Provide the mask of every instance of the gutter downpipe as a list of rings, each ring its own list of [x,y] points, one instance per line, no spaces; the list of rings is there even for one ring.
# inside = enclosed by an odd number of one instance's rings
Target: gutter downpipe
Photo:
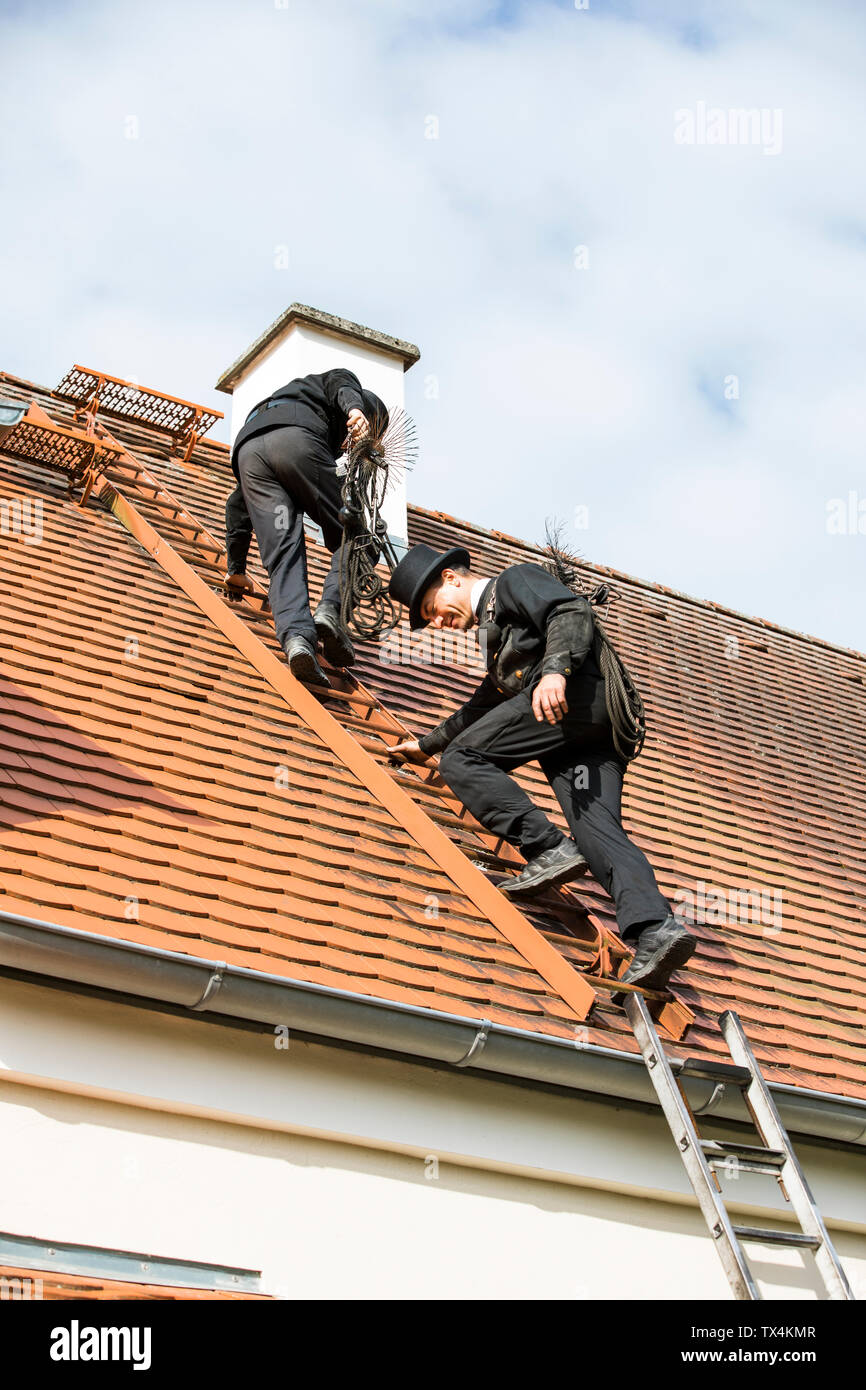
[[[216,1021],[223,1018],[283,1026],[312,1036],[381,1049],[454,1067],[568,1088],[592,1096],[657,1105],[657,1098],[640,1055],[550,1036],[366,996],[99,935],[0,910],[0,966],[119,993],[195,1011]],[[866,1101],[773,1082],[769,1086],[786,1128],[793,1133],[866,1148]],[[690,1077],[685,1086],[693,1110],[712,1109],[714,1118],[744,1122],[749,1118],[739,1089],[716,1098],[714,1084]]]

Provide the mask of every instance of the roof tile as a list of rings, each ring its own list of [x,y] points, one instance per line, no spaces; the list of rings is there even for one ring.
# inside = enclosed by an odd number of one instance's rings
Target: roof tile
[[[1,536],[23,568],[19,610],[0,613],[0,637],[7,659],[0,691],[4,845],[0,886],[11,909],[207,958],[214,956],[279,975],[570,1037],[577,1016],[355,777],[109,515],[68,502],[56,472],[0,456],[1,494],[43,498],[47,546],[24,546]],[[730,910],[695,923],[699,946],[677,992],[698,1016],[671,1055],[726,1055],[713,1020],[724,1007],[737,1008],[770,1079],[866,1098],[866,942],[862,919],[866,892],[866,711],[863,656],[587,563],[587,582],[608,581],[614,594],[605,622],[646,697],[651,735],[626,784],[625,819],[655,865],[663,892],[723,890]],[[478,665],[399,664],[370,644],[360,649],[358,675],[392,713],[419,732],[433,726],[480,678]],[[111,420],[109,429],[220,540],[224,499],[230,484],[225,446],[203,441],[184,467],[169,458],[164,437],[142,425]],[[483,574],[540,554],[532,545],[421,509],[410,509],[410,537],[443,548],[465,542]],[[612,906],[598,884],[582,879],[575,898],[529,907],[528,916],[579,970],[593,955],[583,910],[613,926]],[[625,1017],[601,990],[587,1025],[590,1042],[637,1051]],[[480,843],[412,773],[393,777],[474,858]],[[746,890],[782,894],[780,924],[743,917],[735,895]],[[39,400],[56,420],[70,410],[38,389],[5,377],[4,393]],[[537,768],[519,774],[527,789],[558,819],[558,808]],[[309,540],[310,580],[320,585],[329,557]],[[357,735],[381,765],[387,756],[380,740]],[[130,892],[140,898],[138,922],[122,917]],[[273,783],[278,764],[288,768],[286,792]],[[128,636],[138,637],[137,659],[123,656]],[[270,628],[256,628],[273,648]]]

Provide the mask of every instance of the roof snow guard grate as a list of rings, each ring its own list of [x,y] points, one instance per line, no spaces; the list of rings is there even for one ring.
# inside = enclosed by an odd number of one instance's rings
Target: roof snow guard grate
[[[56,397],[76,403],[82,412],[102,411],[115,417],[138,422],[165,430],[173,436],[177,445],[186,446],[185,459],[189,458],[196,443],[217,421],[224,418],[223,413],[140,386],[136,383],[117,378],[76,364],[67,372],[53,392]]]
[[[0,442],[1,452],[20,458],[32,460],[42,465],[57,468],[69,475],[71,484],[81,481],[88,473],[96,458],[105,455],[116,455],[121,452],[119,447],[69,426],[60,426],[53,422],[41,411],[37,411],[31,406],[27,414]]]

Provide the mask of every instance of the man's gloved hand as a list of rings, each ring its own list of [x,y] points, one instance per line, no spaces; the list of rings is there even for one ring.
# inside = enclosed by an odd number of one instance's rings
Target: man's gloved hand
[[[253,592],[254,586],[245,573],[227,574],[223,577],[227,595],[231,602],[241,602],[246,594]]]
[[[535,718],[540,722],[544,721],[554,724],[561,721],[568,710],[565,694],[566,688],[566,677],[558,674],[548,674],[543,676],[535,688],[532,698],[532,707]]]
[[[429,757],[420,750],[418,739],[408,739],[388,748],[389,759],[414,763],[426,763]]]

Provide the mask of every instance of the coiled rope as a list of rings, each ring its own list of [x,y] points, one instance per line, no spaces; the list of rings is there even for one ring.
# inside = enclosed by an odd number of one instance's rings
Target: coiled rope
[[[593,614],[593,651],[605,684],[605,703],[611,726],[614,748],[621,759],[628,763],[638,756],[644,744],[647,730],[645,707],[634,681],[599,619]],[[604,582],[588,593],[581,575],[580,557],[571,552],[561,541],[562,525],[549,521],[546,526],[547,570],[576,595],[586,598],[593,608],[609,601],[609,587]]]
[[[596,658],[605,683],[605,702],[610,721],[614,746],[620,757],[627,763],[637,757],[643,746],[646,735],[646,716],[643,701],[631,676],[612,644],[600,621],[593,615],[595,634],[594,641]]]
[[[373,440],[361,440],[348,448],[346,472],[342,488],[343,505],[339,516],[344,528],[340,557],[341,623],[361,641],[376,640],[383,632],[393,629],[399,620],[399,610],[387,592],[388,579],[377,573],[376,566],[383,554],[392,570],[396,562],[381,510],[388,484],[388,466],[384,452]]]

